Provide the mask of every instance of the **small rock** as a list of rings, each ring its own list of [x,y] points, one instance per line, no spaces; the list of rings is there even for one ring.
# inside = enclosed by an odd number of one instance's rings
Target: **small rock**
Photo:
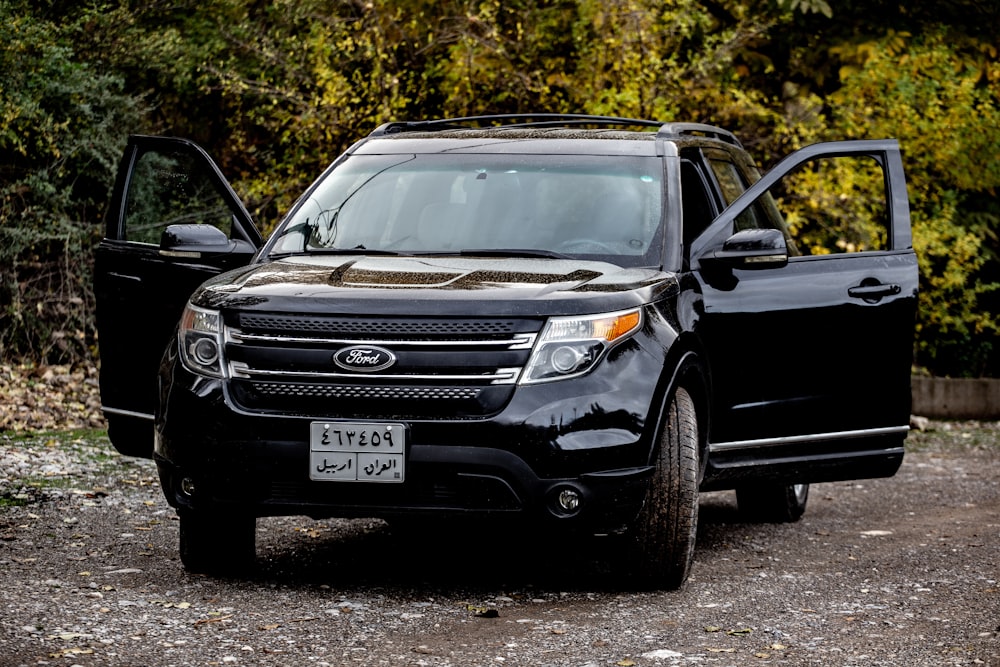
[[[643,653],[641,657],[646,658],[644,659],[659,660],[683,657],[683,654],[678,652],[666,649],[661,649]]]

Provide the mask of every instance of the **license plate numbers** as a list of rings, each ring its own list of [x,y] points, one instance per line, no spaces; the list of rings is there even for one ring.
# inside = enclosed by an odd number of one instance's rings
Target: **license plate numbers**
[[[314,422],[310,425],[310,479],[318,481],[353,481],[391,483],[402,483],[405,478],[405,430],[402,424],[394,423]]]

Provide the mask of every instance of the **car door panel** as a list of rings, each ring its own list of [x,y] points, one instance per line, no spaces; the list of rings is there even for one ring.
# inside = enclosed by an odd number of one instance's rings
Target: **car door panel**
[[[224,271],[249,263],[262,240],[247,212],[210,158],[197,145],[184,140],[159,137],[131,137],[122,159],[107,216],[105,238],[99,243],[95,255],[95,286],[101,365],[101,396],[112,442],[123,454],[145,456],[152,455],[152,420],[156,397],[156,371],[188,297],[200,283]],[[227,253],[174,252],[159,244],[159,237],[170,224],[209,224],[222,228],[234,242]]]
[[[703,300],[703,313],[697,326],[709,357],[714,395],[710,440],[715,448],[734,448],[738,442],[750,447],[766,442],[778,445],[812,438],[817,441],[855,438],[887,429],[904,435],[909,413],[909,380],[917,286],[917,261],[910,244],[909,216],[898,146],[893,141],[838,142],[810,147],[785,159],[727,208],[691,246]],[[733,222],[784,176],[811,159],[860,155],[871,156],[885,169],[885,195],[889,221],[888,248],[877,251],[792,257],[781,267],[751,269],[722,267],[710,261],[713,252],[733,229]]]
[[[737,284],[727,291],[707,282],[703,287],[705,311],[702,321],[711,356],[713,378],[721,417],[712,433],[713,440],[726,441],[851,431],[906,423],[909,402],[908,385],[915,300],[912,256],[902,254],[882,258],[874,267],[870,257],[859,255],[814,261],[810,258],[792,259],[784,269],[733,272]],[[875,283],[893,287],[886,296],[850,296],[853,289]]]

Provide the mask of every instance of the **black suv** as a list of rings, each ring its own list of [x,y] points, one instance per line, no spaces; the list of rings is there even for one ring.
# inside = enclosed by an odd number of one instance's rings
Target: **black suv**
[[[627,546],[629,570],[646,585],[674,588],[687,577],[695,542],[699,490],[736,489],[740,510],[759,521],[794,521],[804,512],[809,483],[893,475],[900,465],[909,419],[909,385],[917,277],[900,149],[893,140],[835,142],[802,148],[762,178],[734,134],[712,126],[591,116],[545,114],[387,123],[342,154],[303,195],[266,242],[213,161],[193,143],[178,138],[132,137],[122,162],[96,264],[102,399],[112,442],[121,453],[155,458],[166,499],[179,512],[181,560],[190,571],[225,572],[253,563],[255,518],[268,515],[379,517],[402,523],[430,518],[515,519],[520,525],[619,535]],[[800,192],[830,174],[839,174],[844,192]]]

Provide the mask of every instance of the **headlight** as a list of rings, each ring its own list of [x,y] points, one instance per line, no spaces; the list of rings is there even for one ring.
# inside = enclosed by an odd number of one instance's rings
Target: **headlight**
[[[577,317],[550,318],[540,337],[522,378],[521,383],[532,383],[550,381],[578,376],[587,372],[594,366],[608,348],[621,341],[638,329],[641,324],[641,311],[637,309],[623,312]]]
[[[222,324],[221,315],[218,311],[208,310],[188,304],[185,309],[181,318],[178,339],[180,356],[185,366],[197,373],[214,377],[223,377],[222,342]]]

